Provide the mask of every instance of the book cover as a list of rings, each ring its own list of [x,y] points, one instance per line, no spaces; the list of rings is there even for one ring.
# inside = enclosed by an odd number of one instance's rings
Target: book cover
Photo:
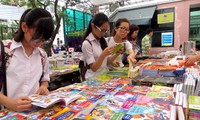
[[[178,118],[180,120],[185,120],[185,114],[184,116],[183,108],[181,106],[177,106]]]
[[[115,113],[112,117],[111,120],[122,120],[122,119],[125,114],[125,112],[117,112],[119,113]]]
[[[58,120],[70,120],[81,111],[77,110],[75,110],[71,108],[66,108],[68,107],[65,108],[61,111],[57,113],[50,117],[51,119]]]
[[[98,120],[110,120],[114,114],[114,113],[108,106],[104,106],[98,105],[91,111],[90,116],[93,116],[91,117],[96,118]]]
[[[116,44],[114,49],[112,53],[113,54],[117,53],[122,47],[123,49],[123,45],[121,44]]]
[[[188,100],[189,104],[189,109],[200,110],[200,96],[189,96]]]
[[[139,105],[135,104],[124,116],[123,119],[127,119],[125,120],[130,119],[128,120],[132,119],[145,120],[169,120],[170,118],[170,112],[167,110],[163,110],[156,108],[149,107],[148,105]]]
[[[174,98],[174,97],[173,93],[167,92],[163,93],[165,92],[147,92],[146,96],[148,96],[156,98]]]
[[[154,85],[152,87],[152,91],[163,92],[173,92],[173,87],[162,86]]]
[[[23,120],[27,119],[26,115],[21,114],[17,113],[14,114],[9,117],[5,119],[7,120]]]
[[[48,108],[44,109],[38,108],[40,109],[33,110],[33,112],[31,112],[27,113],[27,119],[31,119],[29,120],[34,119],[34,120],[41,119],[50,119],[51,116],[63,110],[65,107],[60,105],[55,105],[57,106],[52,106]]]
[[[6,120],[6,119],[14,114],[15,113],[5,109],[3,109],[1,110],[0,111],[0,119],[2,120]]]

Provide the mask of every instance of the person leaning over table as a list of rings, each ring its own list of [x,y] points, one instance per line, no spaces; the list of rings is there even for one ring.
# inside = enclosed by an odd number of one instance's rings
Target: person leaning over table
[[[147,34],[143,37],[142,42],[142,55],[143,59],[149,58],[150,54],[151,42],[152,42],[153,30],[152,28],[147,28],[146,33]]]
[[[194,55],[187,57],[185,61],[185,65],[188,66],[194,65],[195,62],[200,61],[200,54],[195,54],[197,55]]]
[[[108,46],[103,36],[109,29],[109,21],[108,17],[104,14],[103,13],[99,13],[95,15],[90,22],[85,33],[83,37],[82,49],[84,61],[89,65],[89,69],[86,72],[85,77],[86,79],[97,76],[105,71],[109,70],[108,69],[107,65],[111,64],[116,57],[120,54],[120,51],[113,55],[112,54],[115,46]]]
[[[20,24],[18,29],[14,37],[13,41],[11,45],[10,50],[13,54],[12,58],[8,67],[6,71],[7,85],[7,96],[0,92],[0,104],[4,106],[9,109],[16,111],[25,111],[30,109],[32,105],[31,106],[31,101],[28,96],[35,93],[37,94],[46,95],[49,93],[48,89],[48,81],[50,80],[48,66],[48,62],[46,53],[39,47],[51,37],[54,30],[54,25],[52,17],[50,13],[44,9],[38,8],[34,8],[32,9],[27,9],[23,14],[20,20]],[[42,57],[40,54],[43,52],[45,54],[44,63],[43,65],[41,61]]]
[[[134,57],[134,55],[135,55],[133,50],[132,47],[131,43],[127,40],[127,35],[130,31],[129,29],[129,25],[130,25],[128,20],[125,18],[120,18],[122,19],[118,19],[115,24],[113,31],[113,37],[110,37],[106,39],[106,40],[108,44],[108,46],[112,46],[118,44],[122,44],[124,48],[123,47],[124,52],[122,53],[126,53],[128,54],[127,61],[130,60],[134,65],[136,61]],[[113,63],[111,67],[110,65],[110,69],[117,69],[124,66],[122,62],[122,55],[123,54],[119,55]]]
[[[140,48],[138,44],[137,46],[137,38],[139,30],[139,27],[137,25],[133,24],[131,24],[129,28],[130,30],[130,31],[127,36],[128,41],[131,43],[133,51],[134,51],[136,61],[137,59],[138,61],[141,54],[141,48]],[[123,64],[126,66],[129,64],[127,60],[127,58],[128,54],[126,53],[124,53],[122,59]]]

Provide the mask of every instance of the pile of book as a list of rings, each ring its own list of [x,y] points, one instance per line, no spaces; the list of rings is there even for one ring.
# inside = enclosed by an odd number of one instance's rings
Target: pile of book
[[[4,119],[19,118],[32,119],[88,119],[107,120],[112,119],[110,120],[122,119],[126,120],[133,119],[159,119],[168,120],[176,117],[171,111],[175,101],[173,91],[173,87],[158,86],[154,85],[152,87],[144,86],[134,86],[130,84],[131,79],[127,78],[114,78],[110,80],[96,85],[94,81],[92,86],[88,86],[87,82],[83,83],[75,84],[65,87],[59,89],[50,94],[51,97],[43,96],[44,97],[34,95],[30,96],[33,100],[33,104],[44,108],[44,105],[40,103],[45,103],[47,108],[44,109],[36,107],[31,111],[24,113],[13,113],[10,111],[1,118]],[[55,104],[55,102],[49,105],[50,101],[49,98],[54,99],[54,98],[61,99],[57,101],[61,101],[64,99],[68,98],[68,103],[66,100],[64,105],[63,103]],[[48,99],[45,101],[46,97]]]
[[[187,82],[181,83],[176,83],[173,87],[169,87],[161,85],[156,85],[152,84],[152,86],[132,85],[130,78],[117,78],[117,77],[107,80],[92,79],[82,83],[78,83],[61,88],[54,91],[48,96],[42,96],[34,95],[30,96],[33,102],[32,103],[34,106],[32,110],[27,112],[19,113],[14,112],[7,110],[2,110],[0,111],[3,115],[0,116],[0,119],[14,119],[12,118],[21,119],[84,119],[107,120],[129,120],[133,119],[144,120],[150,119],[148,120],[174,120],[178,119],[183,120],[186,118],[187,112],[184,108],[188,109],[187,108],[187,92],[183,92],[184,87]],[[190,113],[194,115],[194,111],[191,110]],[[186,87],[186,90],[192,89]],[[154,78],[157,79],[165,79],[163,78]]]

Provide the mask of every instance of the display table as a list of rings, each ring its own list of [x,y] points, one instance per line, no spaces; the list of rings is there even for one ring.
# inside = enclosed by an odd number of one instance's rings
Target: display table
[[[24,112],[18,113],[7,110],[0,111],[3,115],[0,118],[5,119],[43,119],[47,120],[62,119],[83,119],[112,120],[132,120],[130,119],[143,120],[141,119],[150,120],[154,119],[157,120],[164,120],[175,119],[184,120],[188,115],[187,111],[182,107],[185,102],[185,98],[183,99],[175,93],[180,93],[181,89],[182,83],[177,83],[174,87],[160,86],[153,84],[151,86],[135,85],[137,84],[132,85],[132,79],[126,77],[128,70],[123,68],[123,71],[112,71],[98,76],[85,81],[81,83],[75,83],[58,89],[51,92],[51,94],[47,96],[42,96],[35,99],[32,101],[39,99],[38,106],[42,104],[52,103],[52,105],[47,108],[33,107],[31,111]],[[69,103],[69,99],[76,95],[81,95],[81,97]],[[66,102],[61,102],[58,104],[56,104],[52,101],[59,99]],[[68,78],[63,80],[68,81]],[[158,79],[155,80],[158,82]]]
[[[50,79],[49,90],[54,90],[59,88],[65,86],[75,83],[79,83],[81,82],[80,77],[80,75],[79,68],[75,68],[71,69],[67,69],[59,70],[58,72],[58,70],[51,73],[50,75]]]

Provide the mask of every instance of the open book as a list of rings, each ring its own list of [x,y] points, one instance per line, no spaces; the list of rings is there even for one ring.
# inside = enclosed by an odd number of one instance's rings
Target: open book
[[[32,105],[39,106],[39,107],[46,108],[59,102],[64,102],[65,104],[66,105],[67,105],[81,97],[83,96],[78,94],[72,95],[66,95],[65,92],[56,92],[58,93],[54,93],[47,95],[48,96],[42,95],[34,94],[28,97],[32,100]]]

